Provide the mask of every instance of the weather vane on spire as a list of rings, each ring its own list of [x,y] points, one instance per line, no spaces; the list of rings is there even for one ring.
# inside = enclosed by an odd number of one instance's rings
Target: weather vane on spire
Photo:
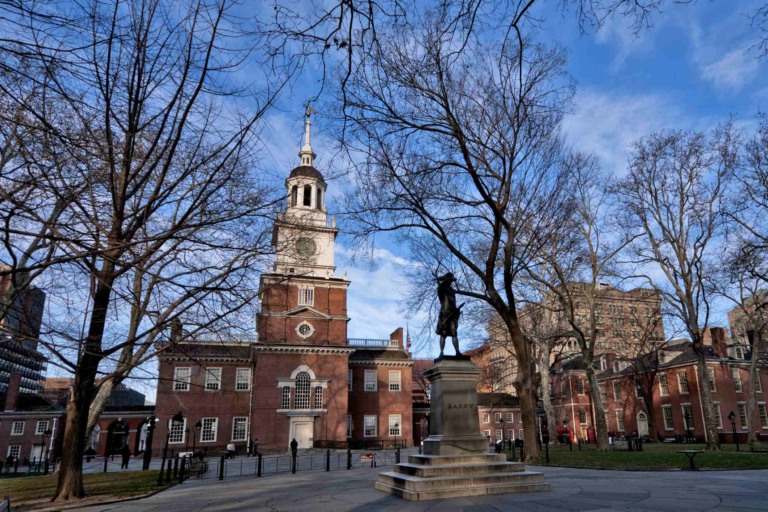
[[[314,162],[315,155],[311,147],[311,123],[310,118],[312,113],[318,113],[310,105],[308,101],[305,106],[305,136],[304,145],[299,154],[301,161],[301,165],[312,166]]]

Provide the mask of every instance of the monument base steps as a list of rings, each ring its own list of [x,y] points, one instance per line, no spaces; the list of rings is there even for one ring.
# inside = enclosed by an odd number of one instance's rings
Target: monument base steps
[[[489,454],[485,455],[451,456],[432,456],[428,455],[410,456],[408,462],[396,465],[394,471],[381,473],[375,486],[378,490],[392,494],[411,501],[415,501],[479,495],[545,491],[550,487],[545,481],[542,473],[527,471],[522,463],[506,462],[504,455]]]

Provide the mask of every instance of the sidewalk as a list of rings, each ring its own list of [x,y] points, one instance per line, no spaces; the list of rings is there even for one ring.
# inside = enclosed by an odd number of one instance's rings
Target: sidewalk
[[[553,490],[542,493],[488,496],[417,502],[409,502],[375,490],[373,486],[379,471],[367,469],[325,472],[321,471],[278,475],[260,478],[247,477],[224,480],[191,480],[146,499],[80,509],[88,511],[163,512],[279,510],[285,512],[362,511],[389,511],[396,512],[438,510],[442,512],[483,512],[516,510],[549,512],[560,511],[628,511],[689,512],[709,510],[726,511],[768,510],[768,470],[744,471],[716,471],[626,472],[528,466],[531,471],[543,471]]]

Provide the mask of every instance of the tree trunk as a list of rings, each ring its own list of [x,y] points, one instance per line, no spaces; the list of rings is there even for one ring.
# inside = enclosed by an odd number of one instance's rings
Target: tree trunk
[[[756,393],[759,386],[759,382],[760,376],[757,365],[762,338],[761,333],[757,332],[753,335],[756,339],[750,339],[751,352],[750,365],[750,378],[747,411],[748,437],[747,442],[750,447],[750,450],[754,451],[754,447],[757,440],[757,435],[753,420],[756,408]]]
[[[712,395],[709,384],[709,379],[704,352],[697,353],[697,362],[698,384],[704,419],[704,428],[706,435],[707,450],[720,451],[718,434],[712,402]]]
[[[595,370],[592,364],[588,364],[586,371],[594,410],[594,416],[597,446],[598,451],[606,451],[609,449],[607,428],[605,416],[605,411],[600,392]]]
[[[556,433],[555,429],[557,425],[551,398],[551,381],[549,371],[549,361],[551,353],[551,345],[548,343],[544,343],[539,352],[540,356],[538,361],[539,371],[541,378],[540,383],[542,394],[542,402],[547,418],[547,433],[550,441],[556,438]]]
[[[89,408],[88,419],[86,428],[85,439],[89,439],[109,399],[114,388],[124,380],[121,376],[117,375],[116,376],[105,381],[99,386],[98,391]]]

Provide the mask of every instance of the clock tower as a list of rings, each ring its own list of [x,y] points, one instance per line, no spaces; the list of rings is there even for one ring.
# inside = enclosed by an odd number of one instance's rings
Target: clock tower
[[[349,281],[334,276],[334,244],[338,231],[334,219],[328,217],[325,199],[327,187],[322,174],[314,166],[315,155],[311,146],[311,108],[306,109],[304,143],[299,153],[300,165],[292,170],[286,180],[286,209],[279,215],[274,227],[272,241],[275,247],[275,258],[272,272],[262,276],[260,288],[262,310],[259,316],[259,341],[266,344],[346,345],[347,308],[346,304]]]

